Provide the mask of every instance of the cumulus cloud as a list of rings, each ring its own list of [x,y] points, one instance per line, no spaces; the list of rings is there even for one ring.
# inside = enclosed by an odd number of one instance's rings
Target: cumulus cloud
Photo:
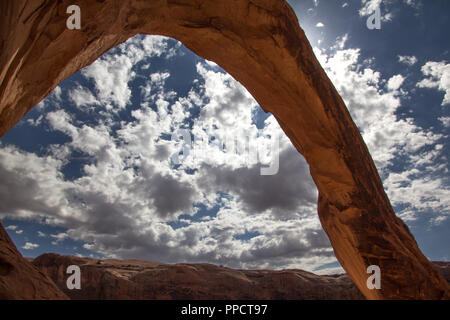
[[[389,79],[387,84],[387,88],[392,91],[397,91],[402,85],[405,79],[402,75],[395,75]]]
[[[62,242],[63,241],[69,237],[70,236],[66,233],[62,232],[62,233],[55,234],[51,234],[50,237],[54,238],[56,243]]]
[[[150,37],[136,36],[122,45],[115,48],[108,54],[101,57],[89,66],[84,68],[81,72],[84,77],[93,81],[96,90],[95,96],[86,88],[77,88],[71,91],[69,95],[77,106],[99,104],[108,110],[124,109],[126,105],[130,103],[131,95],[131,90],[128,84],[136,75],[133,66],[144,58],[159,57],[165,55],[167,59],[172,57],[176,54],[176,50],[179,45],[168,48],[168,38],[157,36]]]
[[[0,149],[0,173],[3,178],[2,187],[0,190],[0,212],[5,213],[13,214],[20,217],[30,217],[40,213],[45,214],[55,214],[61,209],[64,213],[64,208],[67,203],[62,190],[65,183],[61,178],[62,176],[59,170],[62,166],[62,162],[51,157],[39,157],[35,154],[23,152],[13,146],[9,146]]]
[[[398,61],[407,65],[411,66],[417,63],[418,61],[418,59],[414,56],[404,56],[398,55]]]
[[[362,0],[362,6],[360,10],[359,11],[360,16],[368,16],[372,15],[379,7],[381,10],[380,6],[382,2],[382,0]],[[381,15],[381,19],[383,22],[392,20],[392,15],[391,11]]]
[[[135,73],[131,71],[133,64],[132,59],[125,55],[116,54],[118,55],[109,55],[98,60],[91,65],[82,70],[82,74],[86,77],[94,80],[96,89],[101,102],[110,108],[113,104],[123,109],[129,102],[131,95],[131,91],[128,86],[128,82],[134,77]],[[72,96],[77,94],[80,95],[79,93],[73,93]]]
[[[22,249],[26,250],[30,250],[35,249],[39,247],[39,244],[35,244],[30,242],[26,242],[24,246],[22,246]]]
[[[443,126],[447,128],[450,128],[450,117],[441,117],[437,119],[442,122]]]
[[[423,5],[422,0],[403,0],[404,3],[416,9],[418,9]]]
[[[77,107],[87,106],[98,105],[100,101],[98,101],[90,90],[91,89],[80,87],[82,86],[78,86],[78,87],[72,90],[69,94],[70,99],[75,103]]]
[[[90,250],[94,249],[95,245],[93,244],[87,244],[87,243],[83,245],[83,249],[84,248],[88,250]]]
[[[189,212],[191,209],[192,203],[195,196],[195,188],[188,181],[179,181],[177,178],[170,175],[164,175],[157,173],[145,179],[140,179],[135,183],[134,187],[137,193],[142,193],[142,197],[146,196],[153,199],[152,204],[156,210],[156,214],[163,219],[173,218],[185,212]]]
[[[444,105],[450,104],[450,65],[443,61],[439,62],[429,61],[421,68],[422,72],[425,77],[416,85],[420,88],[434,88],[445,92],[445,95],[441,105]]]
[[[359,11],[359,15],[363,17],[372,15],[375,12],[376,8],[380,8],[380,10],[384,9],[384,15],[382,11],[381,19],[383,22],[387,22],[391,21],[394,17],[393,11],[392,9],[393,5],[398,5],[398,0],[361,0],[362,6]],[[403,0],[403,4],[411,7],[418,10],[421,6],[421,0]]]
[[[245,211],[259,213],[269,211],[276,217],[284,218],[314,212],[317,199],[317,193],[313,182],[310,176],[308,167],[305,160],[299,156],[298,151],[292,147],[288,147],[280,153],[280,171],[275,175],[264,176],[260,174],[260,169],[257,164],[249,168],[243,167],[237,169],[233,169],[228,166],[222,166],[216,167],[205,165],[201,170],[201,176],[199,183],[210,192],[217,190],[226,190],[237,197],[243,204]]]
[[[432,224],[436,226],[440,225],[440,224],[448,219],[448,216],[439,216],[437,217],[432,219]]]

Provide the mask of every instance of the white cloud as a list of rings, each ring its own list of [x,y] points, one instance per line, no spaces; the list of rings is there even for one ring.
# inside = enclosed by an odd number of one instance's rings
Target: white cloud
[[[322,22],[318,22],[316,25],[316,27],[319,27],[320,28],[325,26]]]
[[[93,244],[89,244],[87,243],[83,245],[83,249],[84,248],[88,250],[91,250],[95,248],[95,245]]]
[[[419,9],[422,5],[422,0],[403,0],[404,3],[416,9]]]
[[[380,8],[381,11],[384,7],[385,14],[382,13],[381,20],[384,22],[392,21],[393,17],[394,18],[392,10],[392,6],[398,5],[398,0],[361,0],[362,7],[359,11],[359,15],[363,17],[368,16],[374,14],[376,8]],[[421,6],[421,0],[403,0],[403,4],[410,6],[418,10]]]
[[[417,168],[413,167],[399,173],[390,173],[384,182],[387,187],[387,192],[389,197],[394,205],[398,205],[402,204],[408,206],[398,214],[403,220],[414,220],[418,218],[421,212],[429,212],[430,210],[436,215],[435,220],[450,213],[450,190],[447,189],[442,178],[436,178],[430,174],[434,168],[428,169],[424,172],[419,171]],[[431,159],[419,159],[422,155],[416,157],[416,161],[420,161],[425,165],[432,163]]]
[[[432,219],[432,224],[436,226],[441,224],[443,222],[447,220],[448,218],[448,216],[439,216],[437,217]]]
[[[414,56],[404,56],[398,55],[398,59],[400,63],[404,63],[405,64],[411,66],[417,63],[418,61],[418,59]]]
[[[394,76],[389,79],[387,84],[387,88],[392,91],[397,91],[402,85],[405,79],[403,76],[399,74]]]
[[[320,275],[329,275],[340,274],[344,274],[347,272],[341,267],[333,267],[331,268],[326,268],[318,270],[315,270],[314,273]]]
[[[421,88],[435,88],[441,91],[445,91],[444,101],[443,99],[442,105],[450,104],[450,65],[443,61],[439,62],[429,61],[421,68],[423,75],[424,73],[425,78],[416,85]]]
[[[127,55],[114,55],[104,56],[96,61],[91,65],[82,70],[82,74],[86,77],[94,80],[97,92],[96,93],[101,103],[109,109],[114,105],[120,108],[124,108],[128,104],[131,97],[131,91],[127,83],[134,77],[135,73],[131,70],[133,66],[133,62]]]
[[[10,225],[6,227],[6,230],[15,230],[19,227],[15,225],[14,225]]]
[[[101,57],[92,64],[81,71],[82,75],[89,79],[93,79],[96,90],[96,97],[94,97],[88,89],[75,89],[69,94],[78,106],[99,103],[108,110],[116,110],[115,107],[122,109],[130,102],[131,96],[131,90],[127,84],[135,77],[136,73],[133,69],[133,66],[144,58],[157,57],[164,55],[168,60],[176,54],[179,44],[175,45],[168,49],[169,38],[159,36],[147,37],[137,36],[115,48],[108,54]]]
[[[24,246],[22,246],[22,249],[26,250],[30,250],[35,249],[39,247],[39,244],[35,244],[30,242],[26,242]]]
[[[27,119],[27,123],[31,126],[37,127],[37,126],[41,125],[43,118],[44,118],[43,115],[41,115],[35,119],[29,118],[31,119]]]
[[[382,2],[382,0],[362,0],[362,3],[363,7],[359,10],[359,14],[362,16],[365,16],[373,14],[374,10],[380,6]]]
[[[62,242],[63,241],[68,238],[69,238],[69,235],[66,233],[62,232],[62,233],[55,234],[51,234],[50,237],[54,238],[56,243]]]
[[[362,0],[362,7],[359,11],[359,15],[363,17],[373,15],[378,7],[381,10],[380,4],[381,6],[382,0]],[[385,22],[387,21],[391,21],[392,19],[392,13],[388,12],[384,14],[382,12],[381,15],[381,21]]]
[[[450,117],[441,117],[437,119],[442,122],[443,126],[447,128],[450,128]]]
[[[80,86],[79,86],[71,91],[70,90],[69,96],[74,103],[75,103],[77,107],[84,106],[88,106],[97,105],[101,104],[99,102],[88,88],[84,88]]]
[[[38,238],[39,237],[47,237],[47,236],[44,232],[40,231],[37,231]]]
[[[59,170],[63,163],[49,156],[43,157],[39,157],[35,154],[23,152],[13,147],[9,146],[0,149],[0,171],[4,179],[2,184],[8,187],[0,190],[1,199],[3,199],[0,205],[0,212],[6,212],[23,217],[30,217],[36,214],[53,212],[57,208],[63,207],[68,203],[64,200],[63,190],[66,183],[61,180],[62,176]]]
[[[62,90],[60,86],[58,86],[52,91],[51,95],[52,94],[56,100],[57,101],[61,102],[62,100]]]

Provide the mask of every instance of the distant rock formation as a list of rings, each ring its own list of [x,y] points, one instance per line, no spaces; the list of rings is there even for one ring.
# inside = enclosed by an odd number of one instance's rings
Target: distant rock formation
[[[259,299],[263,300],[280,299],[302,300],[313,299],[365,299],[347,275],[321,276],[301,270],[290,270],[276,271],[262,270],[258,271],[230,269],[209,264],[165,264],[142,260],[102,260],[52,254],[45,254],[34,259],[32,263],[51,278],[71,299],[223,299]],[[65,271],[69,265],[78,265],[81,269],[81,290],[68,290],[66,284],[66,280],[68,276]]]
[[[346,274],[334,275],[318,275],[301,270],[240,270],[227,268],[209,264],[165,264],[144,260],[102,260],[90,258],[84,258],[54,254],[44,254],[31,261],[35,266],[45,273],[72,299],[215,299],[220,300],[245,299],[268,300],[280,299],[285,300],[358,300],[365,299],[351,280]],[[66,281],[68,276],[65,271],[69,265],[78,265],[81,269],[81,290],[67,290]],[[437,262],[435,263],[448,280],[450,280],[450,263]]]
[[[7,299],[69,299],[55,284],[48,276],[23,258],[13,243],[0,222],[0,300]]]
[[[200,56],[217,63],[245,86],[265,111],[272,113],[297,150],[304,156],[310,166],[310,171],[319,191],[318,211],[321,223],[330,240],[337,258],[362,293],[369,299],[444,299],[450,297],[450,286],[422,253],[406,225],[395,215],[368,150],[343,101],[317,60],[292,8],[283,0],[157,0],[149,1],[127,0],[77,0],[81,10],[81,30],[70,30],[66,27],[67,7],[73,3],[69,0],[50,1],[0,0],[0,67],[0,137],[63,80],[98,58],[101,54],[138,33],[166,35],[177,39]],[[366,286],[367,268],[372,264],[381,268],[381,290],[371,290]]]

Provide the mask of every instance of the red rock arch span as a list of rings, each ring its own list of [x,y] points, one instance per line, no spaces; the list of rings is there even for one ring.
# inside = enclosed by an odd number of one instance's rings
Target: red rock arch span
[[[449,297],[449,287],[447,283],[420,251],[415,240],[404,223],[396,217],[367,148],[343,101],[317,61],[294,12],[284,0],[96,0],[35,0],[6,0],[0,2],[0,10],[3,16],[0,22],[0,135],[4,134],[31,108],[46,96],[61,81],[96,59],[104,52],[138,33],[165,35],[179,40],[198,55],[216,62],[247,88],[264,110],[272,113],[299,152],[306,158],[313,178],[319,190],[319,216],[323,227],[330,239],[337,258],[364,295],[370,299],[392,299],[419,298],[440,299]],[[66,29],[67,7],[73,4],[80,5],[82,26],[81,30]],[[378,265],[381,270],[381,290],[369,290],[366,285],[367,276],[366,270],[369,265]]]

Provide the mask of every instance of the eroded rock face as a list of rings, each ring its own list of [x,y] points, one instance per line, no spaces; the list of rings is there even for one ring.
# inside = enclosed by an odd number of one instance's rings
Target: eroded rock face
[[[258,271],[230,269],[209,264],[178,264],[172,265],[143,260],[102,260],[52,254],[45,254],[33,260],[33,264],[48,275],[71,299],[206,299],[254,299],[261,300],[284,299],[294,300],[343,299],[365,299],[347,275],[325,276],[320,276],[301,270],[292,270],[274,271],[264,270]],[[66,281],[68,276],[65,272],[69,265],[79,265],[81,270],[81,290],[67,290]]]
[[[165,35],[178,39],[198,55],[217,63],[245,86],[265,111],[272,113],[294,145],[309,163],[311,174],[319,190],[319,216],[323,227],[329,237],[337,257],[360,291],[369,299],[441,299],[450,297],[449,287],[446,281],[420,251],[415,240],[404,223],[396,217],[367,148],[344,103],[318,62],[293,11],[284,0],[155,0],[151,1],[131,0],[77,1],[82,13],[82,30],[67,30],[66,25],[66,9],[73,1],[7,0],[0,2],[0,11],[4,16],[0,21],[0,135],[4,134],[31,108],[44,98],[61,81],[96,59],[104,52],[138,33]],[[367,275],[366,270],[369,265],[378,265],[382,273],[382,290],[369,290],[366,285]]]
[[[55,284],[48,276],[23,258],[13,243],[0,222],[0,300],[5,299],[69,299]]]
[[[48,275],[71,299],[215,299],[219,300],[244,299],[269,300],[279,299],[288,300],[360,300],[365,298],[346,274],[321,276],[301,270],[283,270],[279,271],[263,270],[238,270],[207,264],[166,264],[145,260],[102,260],[90,258],[84,258],[54,254],[44,254],[32,260],[32,264]],[[69,265],[79,265],[81,270],[81,290],[68,290],[66,285],[67,275],[65,271]],[[450,280],[450,262],[433,262],[445,279]]]

